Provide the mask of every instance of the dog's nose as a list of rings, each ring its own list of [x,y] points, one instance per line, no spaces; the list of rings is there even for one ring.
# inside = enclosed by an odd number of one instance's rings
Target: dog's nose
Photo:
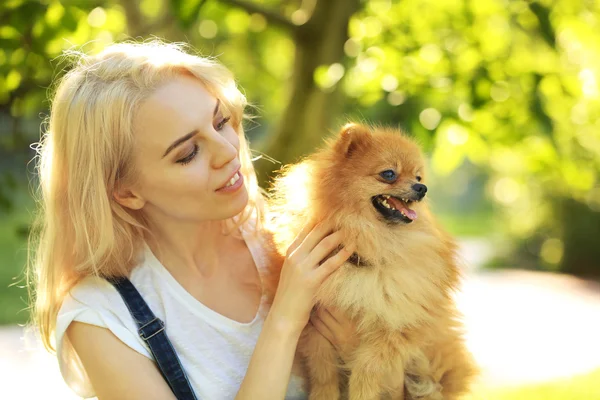
[[[412,186],[412,188],[417,194],[420,200],[421,199],[426,195],[427,189],[426,185],[418,183]]]

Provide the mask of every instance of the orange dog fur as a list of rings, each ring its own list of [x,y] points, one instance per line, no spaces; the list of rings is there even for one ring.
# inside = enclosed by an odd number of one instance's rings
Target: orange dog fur
[[[451,294],[458,286],[457,246],[435,221],[422,197],[425,178],[424,162],[419,148],[414,142],[397,130],[350,124],[344,127],[336,138],[330,139],[323,148],[300,163],[289,167],[275,182],[269,209],[273,216],[266,225],[273,234],[274,247],[271,274],[264,278],[267,291],[272,297],[276,289],[284,254],[295,237],[308,221],[322,221],[344,232],[345,245],[356,244],[356,256],[352,262],[347,262],[329,277],[318,291],[316,300],[321,306],[338,308],[356,323],[359,345],[342,364],[332,345],[309,324],[304,330],[298,346],[298,358],[307,375],[311,400],[334,400],[340,398],[340,378],[349,374],[347,389],[350,400],[372,400],[383,398],[402,399],[453,400],[466,393],[477,368],[464,344],[458,314]],[[387,195],[385,205],[380,195]]]

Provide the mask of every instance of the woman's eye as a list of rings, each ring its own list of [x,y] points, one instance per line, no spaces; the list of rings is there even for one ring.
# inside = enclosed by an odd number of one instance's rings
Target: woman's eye
[[[384,179],[387,181],[388,181],[392,182],[396,180],[396,175],[395,171],[391,170],[384,170],[386,171],[382,171],[379,175]]]
[[[182,165],[185,165],[191,162],[197,154],[199,149],[198,145],[194,143],[194,147],[191,153],[188,154],[188,155],[183,158],[176,161],[178,163]]]
[[[219,131],[223,129],[226,124],[230,121],[231,117],[225,117],[227,118],[223,118],[215,127],[217,131]]]
[[[418,182],[421,182],[422,179],[421,176],[417,176],[416,179]]]

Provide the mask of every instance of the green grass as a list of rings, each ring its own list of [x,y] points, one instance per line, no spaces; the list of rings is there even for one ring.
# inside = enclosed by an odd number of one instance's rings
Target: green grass
[[[29,318],[27,301],[28,295],[25,286],[25,267],[27,256],[27,238],[24,230],[28,227],[30,220],[30,212],[33,202],[24,194],[17,197],[13,210],[7,214],[0,214],[0,325],[5,324],[25,323]]]
[[[600,368],[588,374],[562,379],[540,384],[520,386],[512,388],[491,389],[481,388],[476,388],[474,393],[463,400],[600,400]]]

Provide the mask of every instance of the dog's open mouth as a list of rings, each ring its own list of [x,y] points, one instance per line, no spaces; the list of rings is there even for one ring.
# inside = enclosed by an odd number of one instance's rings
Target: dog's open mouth
[[[385,218],[390,221],[397,222],[401,221],[406,223],[410,223],[417,218],[416,212],[408,207],[415,201],[408,199],[402,199],[394,196],[383,194],[372,197],[372,203],[376,210]]]

